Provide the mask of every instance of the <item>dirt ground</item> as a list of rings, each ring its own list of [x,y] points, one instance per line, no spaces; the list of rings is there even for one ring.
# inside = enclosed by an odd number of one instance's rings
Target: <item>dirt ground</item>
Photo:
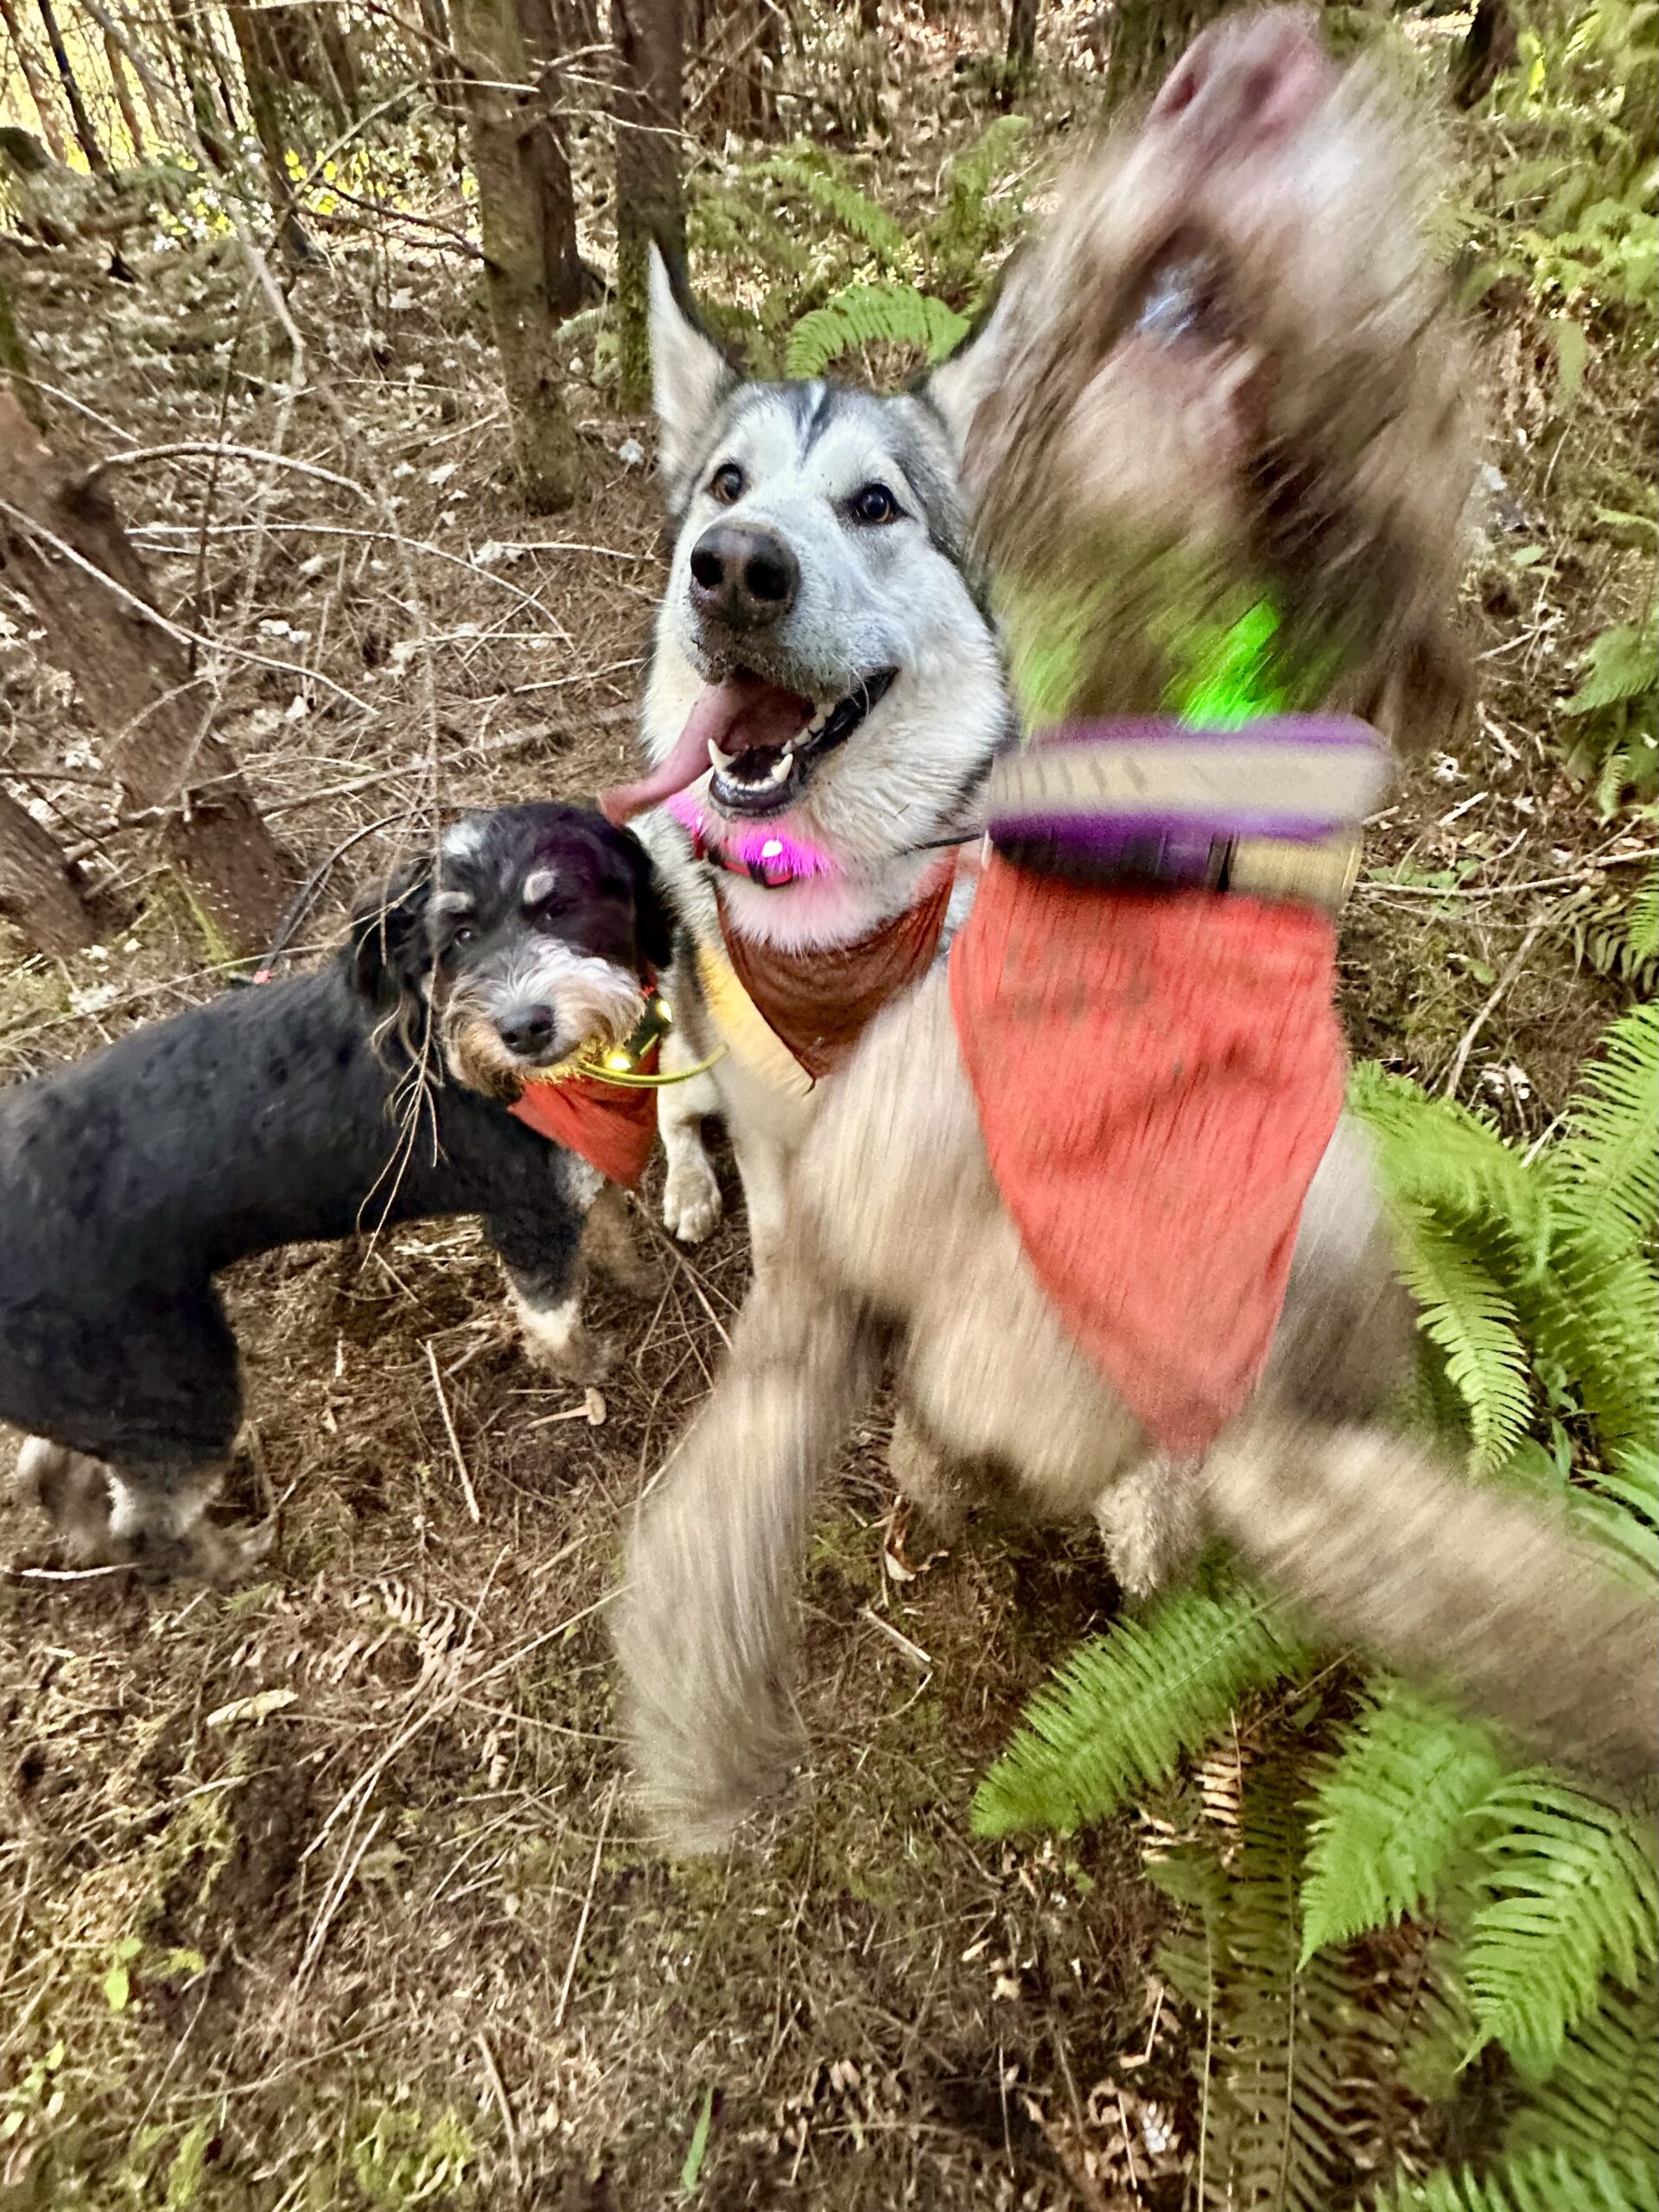
[[[0,1506],[0,2207],[537,2205],[564,2212],[706,2207],[1179,2206],[1185,2189],[1190,2031],[1153,1967],[1161,1906],[1140,1878],[1135,1822],[1027,1853],[976,1842],[967,1820],[973,1788],[1053,1659],[1112,1613],[1115,1594],[1085,1540],[987,1530],[930,1561],[892,1524],[878,1421],[858,1434],[817,1529],[808,1591],[810,1763],[749,1854],[715,1865],[664,1865],[641,1840],[620,1778],[603,1611],[628,1514],[706,1388],[747,1274],[740,1216],[696,1255],[670,1250],[659,1300],[596,1307],[625,1349],[600,1397],[546,1382],[512,1343],[494,1263],[465,1224],[399,1231],[367,1248],[296,1250],[238,1271],[230,1292],[248,1363],[251,1432],[238,1505],[281,1510],[268,1578],[228,1593],[62,1576],[36,1523]],[[305,956],[337,930],[346,893],[461,806],[535,794],[589,794],[630,764],[632,703],[662,571],[648,427],[588,405],[591,491],[556,521],[525,516],[503,479],[504,427],[475,297],[447,268],[365,257],[308,277],[297,302],[356,436],[302,395],[285,450],[379,489],[397,514],[292,469],[227,463],[210,493],[200,460],[134,465],[116,488],[168,607],[299,672],[225,662],[226,731],[265,811],[308,868],[370,823],[306,931]],[[1469,747],[1423,765],[1383,828],[1344,943],[1356,1047],[1441,1079],[1467,1041],[1464,1088],[1535,1135],[1557,1113],[1606,1000],[1573,952],[1629,855],[1545,749],[1546,705],[1595,613],[1547,600],[1491,556],[1472,582],[1470,625],[1491,681]],[[17,630],[0,635],[8,768],[95,868],[107,942],[68,966],[0,961],[0,1073],[24,1074],[213,989],[217,959],[133,827],[114,819],[97,750]],[[276,373],[226,269],[132,289],[44,254],[19,258],[19,299],[65,429],[98,451],[222,434],[270,445]],[[1526,501],[1533,465],[1510,436],[1550,370],[1523,317],[1497,380],[1510,485]]]

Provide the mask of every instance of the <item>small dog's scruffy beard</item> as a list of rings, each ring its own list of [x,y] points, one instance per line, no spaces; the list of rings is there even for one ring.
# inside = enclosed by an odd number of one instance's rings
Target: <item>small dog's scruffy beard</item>
[[[579,1058],[615,1048],[632,1032],[645,1008],[645,993],[634,972],[615,963],[557,945],[518,961],[503,974],[461,978],[440,993],[438,1033],[446,1068],[456,1083],[483,1096],[512,1103],[528,1084],[568,1073]],[[512,1008],[529,1003],[546,1004],[555,1012],[558,1039],[573,1040],[558,1062],[543,1066],[526,1061],[510,1049],[501,1038],[497,1022]]]

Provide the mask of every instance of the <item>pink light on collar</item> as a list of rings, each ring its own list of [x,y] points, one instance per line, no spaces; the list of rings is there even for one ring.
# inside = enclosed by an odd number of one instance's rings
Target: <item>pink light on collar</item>
[[[695,838],[700,853],[721,868],[775,889],[801,880],[834,878],[843,873],[837,862],[818,848],[769,823],[740,823],[711,817],[698,800],[683,791],[666,801],[667,809]]]

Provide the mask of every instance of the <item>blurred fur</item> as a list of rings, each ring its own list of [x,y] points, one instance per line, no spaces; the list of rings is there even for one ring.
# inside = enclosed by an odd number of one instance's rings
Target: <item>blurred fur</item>
[[[992,1476],[1046,1516],[1096,1520],[1123,1580],[1147,1587],[1211,1528],[1333,1628],[1396,1664],[1441,1675],[1551,1751],[1623,1777],[1659,1759],[1652,1691],[1659,1642],[1650,1596],[1611,1579],[1600,1556],[1522,1501],[1473,1489],[1420,1444],[1376,1424],[1410,1356],[1410,1324],[1363,1141],[1341,1125],[1309,1193],[1280,1332],[1255,1402],[1198,1467],[1164,1461],[1052,1313],[992,1179],[940,972],[878,1019],[823,1101],[798,1163],[777,1268],[750,1296],[721,1379],[639,1516],[614,1624],[639,1776],[660,1833],[683,1848],[717,1847],[799,1748],[791,1695],[795,1580],[814,1488],[888,1352],[912,1418],[896,1463],[935,1510],[963,1470]],[[1327,696],[1376,716],[1403,742],[1427,740],[1462,691],[1450,609],[1473,449],[1456,339],[1415,245],[1414,141],[1363,70],[1335,87],[1305,25],[1281,14],[1224,23],[1189,52],[1140,132],[1109,141],[1063,187],[1053,226],[1016,269],[985,333],[934,380],[935,397],[958,434],[998,576],[1041,588],[1065,580],[1074,549],[1106,560],[1114,592],[1087,667],[1082,712],[1156,711],[1164,692],[1165,582],[1270,580],[1290,622],[1338,659]],[[1164,305],[1151,283],[1198,256],[1227,288],[1218,334],[1203,318],[1148,353]]]

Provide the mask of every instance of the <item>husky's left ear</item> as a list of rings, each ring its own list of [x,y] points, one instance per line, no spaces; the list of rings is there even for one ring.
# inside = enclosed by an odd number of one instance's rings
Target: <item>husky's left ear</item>
[[[921,394],[944,422],[958,464],[962,461],[973,421],[985,396],[1000,384],[1013,348],[1014,314],[1014,289],[1005,276],[991,302],[956,349],[921,385]]]
[[[696,456],[721,399],[739,378],[732,363],[697,320],[682,272],[672,271],[660,245],[653,239],[648,250],[650,328],[653,401],[660,428],[659,467],[671,484]]]

